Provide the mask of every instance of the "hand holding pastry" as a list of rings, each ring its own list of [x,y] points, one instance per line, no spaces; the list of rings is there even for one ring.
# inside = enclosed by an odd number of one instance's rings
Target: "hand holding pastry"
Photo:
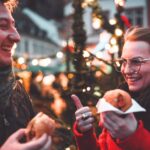
[[[50,137],[45,134],[40,137],[41,138],[35,139],[34,139],[30,141],[23,143],[20,142],[21,139],[25,136],[26,132],[27,129],[19,129],[8,138],[2,146],[1,144],[0,150],[50,150],[51,144],[51,137]]]
[[[107,112],[102,112],[100,115],[100,119],[101,123],[100,124],[108,130],[113,138],[116,138],[123,139],[127,137],[131,134],[134,133],[137,127],[137,122],[135,118],[133,113],[125,114],[126,115],[121,115],[113,111],[105,111]],[[126,92],[122,90],[118,89],[113,90],[105,92],[103,99],[104,97],[106,101],[115,107],[124,112],[132,106],[132,101],[130,95]]]
[[[28,131],[26,135],[27,135],[27,141],[29,141],[33,139],[34,138],[38,138],[42,136],[44,134],[48,134],[46,135],[51,136],[54,131],[55,127],[55,121],[45,114],[41,112],[39,113],[28,123],[27,130]]]

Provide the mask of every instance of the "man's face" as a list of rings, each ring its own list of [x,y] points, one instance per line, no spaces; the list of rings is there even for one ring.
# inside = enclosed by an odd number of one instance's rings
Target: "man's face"
[[[9,10],[2,4],[0,4],[0,67],[2,67],[10,65],[12,60],[12,49],[15,43],[19,42],[20,41],[20,37],[15,27],[15,25],[14,20]]]
[[[143,90],[147,87],[150,86],[150,61],[145,61],[147,62],[141,63],[140,68],[141,69],[137,72],[135,72],[135,67],[131,67],[130,64],[127,63],[122,69],[122,73],[129,87],[129,90],[132,91],[137,92]],[[125,59],[131,59],[140,57],[143,58],[150,58],[150,46],[147,42],[139,41],[126,41],[123,47],[122,58]]]

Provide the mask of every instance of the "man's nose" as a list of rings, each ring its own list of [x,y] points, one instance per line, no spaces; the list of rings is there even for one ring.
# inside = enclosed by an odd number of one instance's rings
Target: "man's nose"
[[[15,29],[14,31],[9,34],[9,39],[14,42],[17,43],[20,41],[20,36],[17,30]]]

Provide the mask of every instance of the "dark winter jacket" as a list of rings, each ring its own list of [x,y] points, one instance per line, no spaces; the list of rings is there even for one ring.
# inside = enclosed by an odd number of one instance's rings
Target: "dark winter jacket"
[[[17,80],[16,79],[12,79],[12,82],[11,80],[7,80],[3,82],[3,80],[1,80],[0,85],[0,92],[1,90],[0,97],[0,145],[2,145],[9,136],[17,130],[21,128],[25,128],[26,127],[28,122],[33,118],[35,114],[34,113],[30,99],[24,88],[21,83]],[[2,76],[2,75],[0,76],[1,78]],[[6,83],[9,82],[9,84]],[[5,87],[6,85],[6,89]]]

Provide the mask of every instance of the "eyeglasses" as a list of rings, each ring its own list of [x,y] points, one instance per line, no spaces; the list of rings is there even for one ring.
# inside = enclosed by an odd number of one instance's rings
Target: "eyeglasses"
[[[134,69],[134,72],[138,73],[140,70],[142,64],[148,62],[146,61],[150,61],[150,58],[145,58],[137,57],[135,58],[129,59],[125,59],[121,58],[114,61],[114,63],[113,63],[115,68],[117,72],[121,72],[121,70],[125,68],[127,64],[129,64],[127,65],[131,68],[130,69],[132,68],[133,71]]]

